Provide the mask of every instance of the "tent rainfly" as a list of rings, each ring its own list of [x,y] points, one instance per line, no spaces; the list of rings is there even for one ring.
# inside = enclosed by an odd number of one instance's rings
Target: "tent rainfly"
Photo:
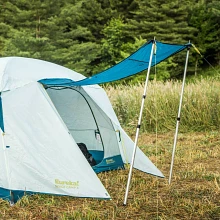
[[[130,163],[133,149],[133,142],[122,128],[117,118],[105,91],[97,85],[77,86],[72,82],[80,81],[85,78],[79,73],[49,62],[29,58],[13,57],[0,58],[0,126],[1,130],[0,151],[0,197],[13,203],[26,194],[41,193],[57,195],[67,195],[77,197],[86,197],[110,199],[110,196],[95,173],[122,168],[126,162]],[[134,164],[134,168],[156,176],[165,177],[138,147]],[[77,144],[81,142],[85,144],[96,162],[95,166],[90,166]]]

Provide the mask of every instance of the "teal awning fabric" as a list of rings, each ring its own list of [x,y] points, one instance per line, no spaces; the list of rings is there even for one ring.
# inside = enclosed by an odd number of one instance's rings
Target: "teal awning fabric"
[[[79,81],[74,82],[66,79],[62,79],[54,81],[53,79],[45,79],[40,81],[41,83],[49,85],[58,85],[63,86],[61,85],[72,86],[82,86],[87,85],[100,84],[114,81],[118,80],[134,75],[147,69],[148,67],[151,50],[154,39],[145,44],[130,56],[114,66],[97,74]],[[153,56],[151,67],[159,63],[169,57],[191,46],[190,42],[184,45],[172,44],[168,44],[156,41],[156,50]]]

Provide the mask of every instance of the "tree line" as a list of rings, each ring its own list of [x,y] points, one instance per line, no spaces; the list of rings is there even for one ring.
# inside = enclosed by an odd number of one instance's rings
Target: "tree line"
[[[156,37],[156,40],[168,43],[186,44],[190,41],[198,48],[206,60],[214,66],[220,64],[220,2],[215,0],[128,0],[61,0],[57,1],[53,0],[0,0],[0,57],[11,56],[18,56],[35,58],[50,61],[67,67],[83,74],[86,76],[90,76],[114,65],[129,55],[146,42]],[[170,58],[158,65],[158,78],[163,80],[173,78],[177,78],[183,73],[182,66],[177,64],[184,63],[185,56],[179,55]],[[189,72],[194,75],[200,68],[204,68],[208,64],[192,49],[189,67]],[[138,80],[138,77],[133,77],[134,80]]]

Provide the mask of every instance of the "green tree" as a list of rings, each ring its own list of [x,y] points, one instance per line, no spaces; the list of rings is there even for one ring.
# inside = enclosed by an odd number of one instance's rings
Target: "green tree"
[[[0,56],[3,56],[3,52],[6,41],[11,37],[14,30],[13,24],[14,24],[16,20],[14,16],[11,16],[15,14],[16,14],[18,9],[17,8],[13,3],[13,2],[6,1],[4,0],[0,0]]]
[[[89,27],[87,27],[85,20],[87,19],[82,9],[83,5],[83,1],[78,1],[74,4],[69,3],[62,7],[60,14],[58,18],[54,20],[56,25],[53,24],[52,20],[50,24],[50,29],[56,27],[58,35],[54,41],[54,43],[57,49],[55,53],[52,56],[52,61],[56,63],[60,64],[79,72],[87,76],[93,75],[93,67],[99,59],[100,53],[100,44],[97,43],[97,40],[91,31]]]
[[[194,28],[188,26],[188,13],[190,5],[188,5],[186,0],[184,4],[182,4],[177,0],[170,0],[165,2],[162,0],[155,0],[145,1],[141,0],[143,1],[139,1],[139,9],[133,13],[135,13],[134,18],[129,22],[130,26],[130,30],[136,34],[141,36],[145,39],[149,40],[154,38],[154,36],[159,40],[164,42],[171,43],[185,43],[192,38],[194,32]]]
[[[151,39],[155,36],[157,40],[169,43],[187,43],[189,39],[198,47],[206,59],[213,64],[219,64],[220,51],[219,40],[220,33],[219,20],[220,3],[215,0],[195,0],[191,1],[187,0],[170,0],[166,1],[158,0],[129,0],[125,1],[121,0],[62,0],[56,1],[44,0],[0,0],[0,56],[26,56],[50,61],[68,67],[88,76],[103,70],[119,62],[128,56],[147,41]],[[166,79],[170,77],[177,77],[183,73],[182,65],[176,65],[185,62],[185,56],[181,55],[161,63],[157,68],[158,74],[157,79]],[[195,67],[199,66],[199,57],[193,51],[194,63],[189,65],[189,69],[194,71]],[[128,80],[138,80],[143,76],[139,75]]]
[[[117,18],[117,17],[121,17],[122,18],[126,21],[128,20],[126,19],[132,19],[134,15],[133,12],[134,11],[138,8],[138,4],[136,0],[125,0],[127,1],[121,0],[110,0],[110,6],[113,12],[112,11],[113,16]]]
[[[189,27],[188,22],[188,15],[189,5],[187,0],[182,4],[177,0],[173,1],[169,0],[165,2],[162,0],[151,0],[149,1],[139,1],[139,6],[138,10],[134,11],[134,15],[133,19],[129,20],[127,27],[129,32],[136,36],[140,36],[147,41],[152,39],[156,36],[156,40],[161,41],[167,43],[172,43],[183,44],[187,43],[191,39],[193,39],[193,33],[195,32],[195,28]],[[171,77],[178,77],[180,74],[182,77],[182,65],[176,65],[179,64],[183,64],[186,56],[179,55],[175,55],[175,59],[168,62],[166,60],[167,68],[163,63],[164,69],[167,73],[166,74],[161,72],[162,76],[158,78],[162,78],[166,79],[168,75]]]
[[[55,49],[49,36],[50,30],[47,29],[47,21],[59,12],[59,8],[61,1],[52,4],[49,0],[41,2],[40,0],[36,1],[19,0],[17,1],[6,1],[4,7],[5,13],[3,13],[4,21],[4,25],[10,26],[8,34],[9,37],[5,41],[4,45],[1,52],[1,56],[25,56],[43,59],[50,60],[51,54]]]
[[[220,34],[220,5],[219,1],[200,1],[193,7],[191,12],[190,15],[190,22],[189,22],[191,26],[196,28],[197,30],[196,34],[195,35],[194,43],[199,49],[202,54],[205,58],[207,60],[214,65],[220,65],[220,42],[219,38]],[[195,53],[195,74],[196,72],[197,66],[201,65],[203,66],[207,66],[208,64],[202,60],[201,59],[200,55]]]
[[[105,23],[106,25],[109,19],[110,20],[112,16],[111,9],[112,8],[108,7],[107,8],[106,1],[100,1],[94,0],[86,1],[88,0],[83,0],[82,2],[81,11],[82,15],[81,20],[79,24],[84,27],[87,27],[91,32],[94,37],[94,40],[99,43],[103,37],[102,31],[104,27]]]

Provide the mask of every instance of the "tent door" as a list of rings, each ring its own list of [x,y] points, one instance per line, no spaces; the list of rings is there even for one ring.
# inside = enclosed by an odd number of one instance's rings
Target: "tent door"
[[[49,87],[51,88],[46,88],[46,90],[62,119],[66,125],[70,133],[76,142],[77,143],[84,143],[96,161],[97,163],[101,162],[104,156],[104,145],[102,136],[94,112],[86,98],[79,89],[75,88],[71,88]]]

